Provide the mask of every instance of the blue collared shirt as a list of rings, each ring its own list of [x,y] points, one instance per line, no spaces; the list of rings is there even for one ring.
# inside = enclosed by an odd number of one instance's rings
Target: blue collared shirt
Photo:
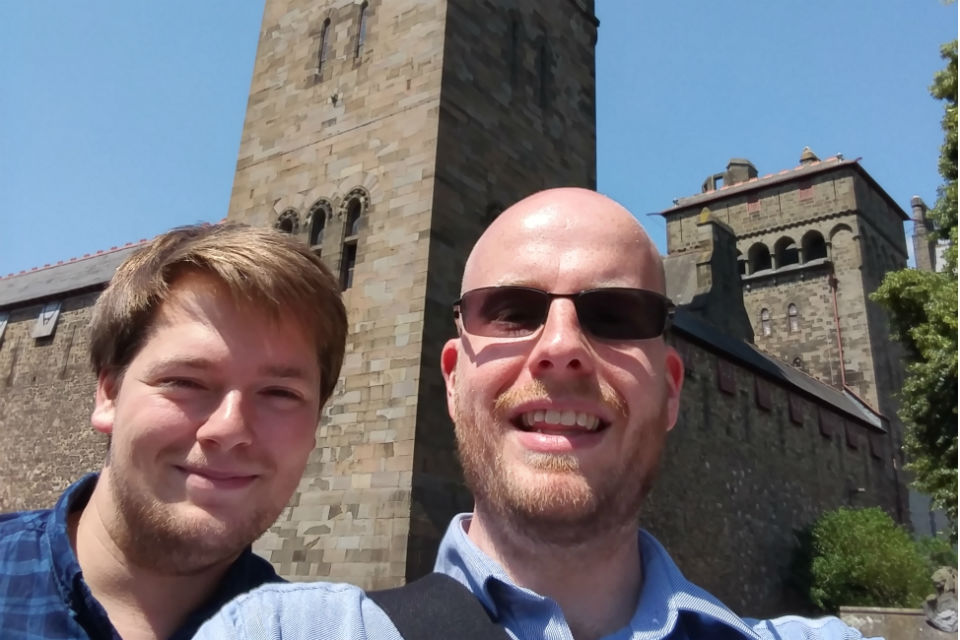
[[[86,639],[91,638],[120,640],[102,605],[96,600],[85,582],[67,531],[67,515],[86,506],[97,480],[97,474],[89,474],[68,488],[51,510],[30,511],[0,515],[0,635],[4,638]],[[229,568],[218,589],[204,605],[193,612],[171,638],[177,640],[191,638],[202,623],[232,598],[266,582],[280,580],[271,565],[247,549]]]
[[[643,561],[644,583],[636,611],[629,625],[603,640],[686,640],[709,638],[733,640],[856,640],[863,636],[836,618],[807,619],[791,616],[761,621],[740,618],[705,591],[687,581],[659,543],[642,529],[638,539]],[[234,601],[201,628],[198,639],[283,640],[400,640],[399,634],[382,610],[353,585],[325,583],[267,585]],[[441,542],[435,569],[460,581],[478,597],[494,619],[505,627],[509,635],[518,640],[572,640],[572,635],[557,602],[515,585],[502,568],[472,543],[464,529],[470,514],[456,515]]]

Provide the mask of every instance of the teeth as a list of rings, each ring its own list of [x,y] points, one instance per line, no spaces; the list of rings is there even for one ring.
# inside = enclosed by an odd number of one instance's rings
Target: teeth
[[[531,428],[535,425],[545,425],[578,426],[594,432],[601,425],[598,417],[587,413],[568,410],[561,411],[555,410],[537,410],[522,414],[521,421],[525,427]]]

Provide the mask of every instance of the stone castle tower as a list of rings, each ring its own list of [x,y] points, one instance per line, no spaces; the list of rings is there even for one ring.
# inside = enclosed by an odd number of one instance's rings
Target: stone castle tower
[[[439,363],[440,348],[454,333],[451,309],[467,252],[484,227],[504,206],[536,190],[557,185],[595,186],[595,89],[594,52],[598,25],[591,0],[552,2],[425,0],[267,0],[228,217],[256,225],[274,225],[309,242],[341,279],[351,326],[341,383],[318,429],[318,445],[289,508],[256,548],[290,579],[317,578],[352,581],[366,587],[394,586],[431,569],[436,546],[453,512],[469,508],[469,497],[461,487]]]
[[[902,224],[908,216],[856,161],[838,155],[821,161],[809,148],[804,148],[798,167],[762,177],[748,160],[732,158],[725,172],[707,177],[699,195],[678,199],[674,207],[662,212],[667,221],[668,255],[681,256],[697,247],[697,222],[707,217],[725,224],[735,237],[740,284],[749,327],[740,333],[753,334],[757,347],[836,388],[853,392],[890,420],[898,443],[903,432],[896,415],[895,392],[901,388],[904,374],[900,347],[890,340],[886,313],[868,297],[879,285],[887,272],[906,267],[907,253]],[[701,313],[715,324],[725,318],[726,311],[716,306]]]

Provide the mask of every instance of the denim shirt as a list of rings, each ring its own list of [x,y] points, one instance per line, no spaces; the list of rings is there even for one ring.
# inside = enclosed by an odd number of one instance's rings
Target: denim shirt
[[[67,523],[69,514],[86,506],[97,480],[97,474],[89,474],[68,488],[61,496],[53,509],[4,514],[0,516],[0,637],[7,638],[85,639],[90,638],[120,640],[102,605],[95,598],[85,582],[68,534]],[[247,549],[229,568],[216,591],[207,602],[192,613],[171,638],[177,640],[191,638],[201,623],[234,597],[266,582],[280,580],[271,565]]]
[[[836,618],[809,619],[791,616],[762,621],[740,618],[704,590],[688,582],[659,543],[642,529],[638,535],[644,570],[644,583],[636,610],[629,625],[607,636],[603,640],[680,640],[709,638],[731,640],[857,640],[863,636]],[[266,586],[235,600],[201,628],[198,638],[206,640],[232,638],[243,640],[332,640],[336,638],[359,640],[400,640],[400,635],[385,614],[357,586],[327,583],[299,583]],[[440,545],[435,570],[457,579],[475,594],[493,618],[505,627],[510,636],[518,640],[574,640],[560,607],[555,601],[514,584],[501,567],[478,548],[467,536],[464,527],[471,515],[462,513],[453,519]]]

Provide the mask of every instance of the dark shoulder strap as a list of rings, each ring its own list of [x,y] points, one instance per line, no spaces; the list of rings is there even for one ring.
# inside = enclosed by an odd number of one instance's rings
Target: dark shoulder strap
[[[392,589],[368,592],[368,596],[387,614],[405,640],[425,640],[437,638],[456,638],[464,640],[510,640],[505,629],[491,620],[487,611],[469,589],[453,578],[441,573],[432,573],[404,586]]]

